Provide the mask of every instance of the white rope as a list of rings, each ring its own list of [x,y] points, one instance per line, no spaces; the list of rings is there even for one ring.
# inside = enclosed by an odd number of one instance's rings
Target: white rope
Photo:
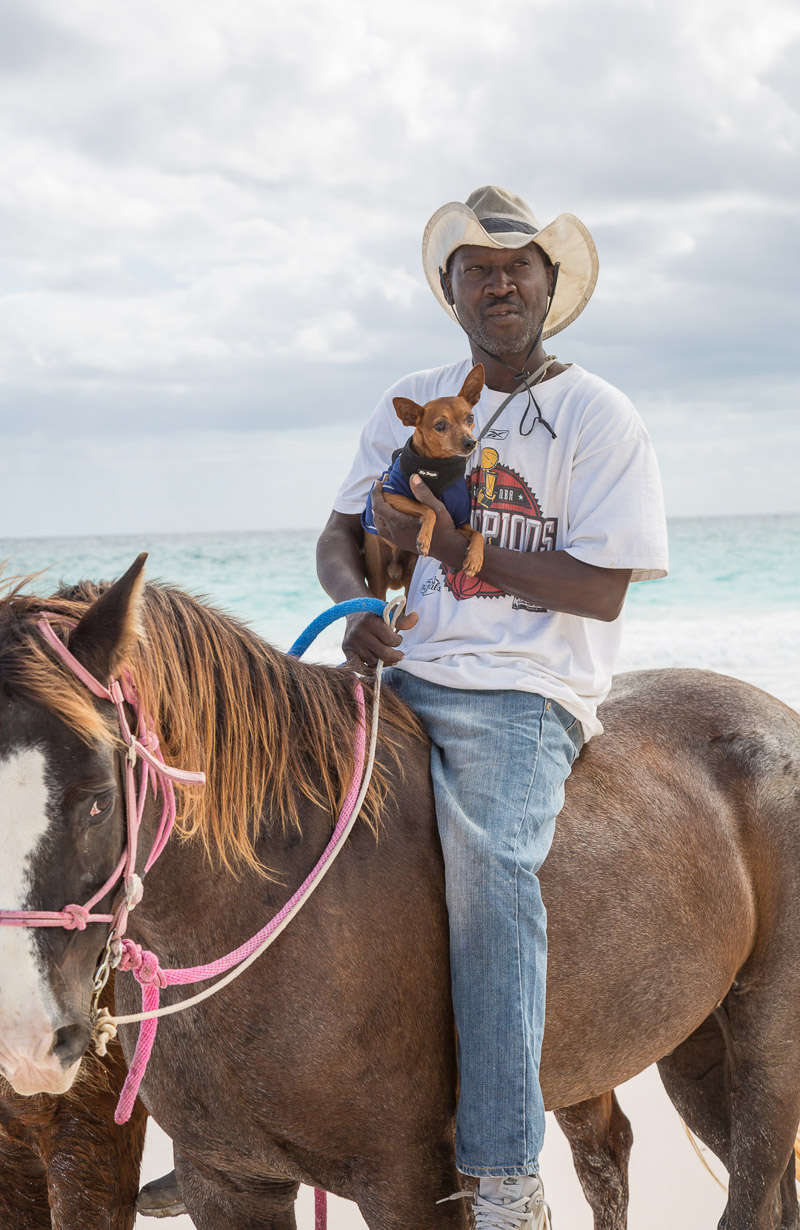
[[[239,977],[274,941],[305,903],[321,881],[345,844],[347,838],[361,811],[370,782],[374,766],[377,742],[381,681],[383,662],[379,658],[376,670],[369,751],[361,788],[351,815],[338,844],[302,898],[298,900],[279,925],[262,943],[259,947],[238,965],[205,990],[175,1004],[150,1011],[110,1018],[110,1022],[115,1026],[168,1016],[185,1010],[209,998]],[[405,604],[405,596],[399,595],[387,603],[383,618],[390,628],[394,628]]]

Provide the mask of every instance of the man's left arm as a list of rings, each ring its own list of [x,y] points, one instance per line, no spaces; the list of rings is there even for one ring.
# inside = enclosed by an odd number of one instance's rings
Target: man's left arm
[[[529,552],[520,552],[487,544],[479,577],[507,593],[547,609],[609,622],[620,615],[631,576],[631,569],[599,567],[583,562],[564,550]],[[415,498],[431,507],[437,515],[429,554],[449,568],[458,569],[462,566],[468,543],[464,536],[458,532],[448,511],[418,476],[413,476],[411,483]],[[380,488],[377,484],[373,491],[373,512],[379,533],[402,549],[415,552],[418,521],[391,508],[382,497]]]

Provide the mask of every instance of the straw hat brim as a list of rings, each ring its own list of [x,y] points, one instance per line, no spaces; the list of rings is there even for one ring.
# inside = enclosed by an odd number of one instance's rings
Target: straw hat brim
[[[459,246],[472,245],[495,248],[520,248],[534,242],[543,249],[554,263],[558,262],[560,267],[554,300],[542,335],[545,339],[561,331],[574,321],[587,304],[595,288],[599,269],[597,252],[591,236],[584,224],[572,214],[564,213],[534,234],[518,231],[487,233],[471,208],[461,202],[452,202],[440,208],[429,221],[424,232],[422,248],[423,264],[427,280],[438,301],[451,318],[458,323],[456,313],[445,298],[440,281],[440,269],[445,269],[449,258]]]

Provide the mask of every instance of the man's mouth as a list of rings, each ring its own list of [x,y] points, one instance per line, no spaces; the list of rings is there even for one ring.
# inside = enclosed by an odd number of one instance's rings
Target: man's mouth
[[[510,305],[505,305],[501,307],[494,307],[486,309],[484,313],[485,316],[494,319],[502,319],[519,315],[519,309]]]

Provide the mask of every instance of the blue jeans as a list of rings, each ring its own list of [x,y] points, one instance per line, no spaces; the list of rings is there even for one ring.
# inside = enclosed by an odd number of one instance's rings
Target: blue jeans
[[[431,766],[439,831],[444,854],[449,921],[453,1003],[458,1034],[459,1098],[456,1141],[458,1170],[471,1176],[510,1176],[536,1173],[546,1125],[538,1075],[545,1015],[546,915],[536,874],[551,846],[556,817],[564,803],[564,784],[583,742],[581,724],[558,703],[524,691],[471,691],[438,686],[395,668],[386,671],[385,680],[420,717],[432,741]]]

